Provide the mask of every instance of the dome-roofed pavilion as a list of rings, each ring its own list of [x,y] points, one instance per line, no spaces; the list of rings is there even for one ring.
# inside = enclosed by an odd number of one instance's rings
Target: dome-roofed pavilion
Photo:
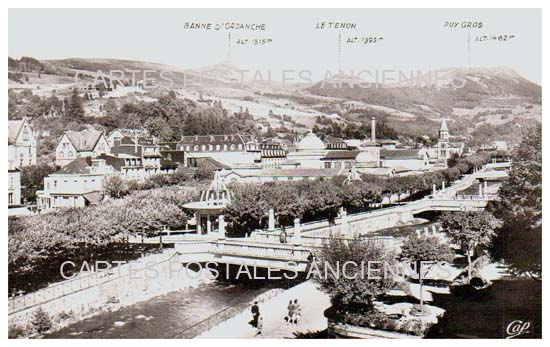
[[[225,236],[225,224],[222,213],[226,206],[231,203],[231,193],[221,178],[220,172],[216,171],[213,180],[210,185],[209,188],[201,192],[200,201],[191,202],[183,205],[183,208],[194,212],[195,216],[197,234],[201,235],[204,234],[210,235],[212,232],[216,232],[220,233],[219,237],[222,238]]]
[[[300,151],[323,151],[327,148],[326,147],[325,143],[315,134],[313,132],[309,132],[297,145],[297,150]]]

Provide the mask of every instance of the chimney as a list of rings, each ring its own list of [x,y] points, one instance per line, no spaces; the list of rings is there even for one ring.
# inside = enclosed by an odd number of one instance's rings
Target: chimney
[[[371,120],[371,140],[372,142],[376,142],[376,121],[375,117],[372,117]]]
[[[138,149],[138,140],[137,133],[134,133],[134,151],[137,155]]]

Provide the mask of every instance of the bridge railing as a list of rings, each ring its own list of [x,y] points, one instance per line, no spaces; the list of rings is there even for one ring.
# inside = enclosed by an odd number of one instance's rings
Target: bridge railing
[[[459,195],[443,198],[441,199],[444,200],[459,200],[457,201],[464,200],[496,200],[498,195],[494,194],[485,194],[483,195]]]
[[[363,235],[356,238],[352,237],[335,237],[345,242],[352,242],[358,239],[363,241],[367,241],[381,243],[387,248],[392,248],[395,244],[395,239],[390,236],[373,236]],[[302,236],[303,244],[305,247],[321,248],[329,244],[329,243],[332,238],[331,236],[321,235],[316,235],[314,236],[308,235],[306,236]]]
[[[309,250],[291,246],[262,245],[256,244],[228,243],[226,242],[218,242],[213,244],[213,246],[210,252],[216,254],[224,255],[245,256],[272,259],[279,259],[289,261],[289,260],[302,261],[307,261],[307,260],[311,253]]]

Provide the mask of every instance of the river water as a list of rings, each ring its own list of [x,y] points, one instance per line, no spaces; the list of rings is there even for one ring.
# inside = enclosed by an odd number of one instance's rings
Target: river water
[[[173,292],[122,308],[116,311],[101,314],[71,325],[47,336],[47,338],[171,338],[187,328],[225,308],[244,302],[248,302],[269,289],[246,287],[242,285],[234,285],[223,283],[215,282],[200,285],[196,287]],[[122,322],[123,326],[115,326],[115,322]]]

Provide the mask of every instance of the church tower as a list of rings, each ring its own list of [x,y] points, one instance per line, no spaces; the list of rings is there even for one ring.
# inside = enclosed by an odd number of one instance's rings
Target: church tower
[[[449,132],[445,118],[443,118],[441,124],[440,131],[439,129],[438,151],[438,158],[442,159],[446,159],[450,158],[448,149],[449,141]]]

